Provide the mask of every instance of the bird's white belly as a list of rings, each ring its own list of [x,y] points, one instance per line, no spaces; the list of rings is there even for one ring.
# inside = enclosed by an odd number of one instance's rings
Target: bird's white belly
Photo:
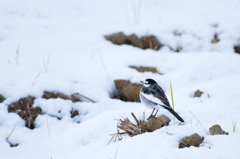
[[[149,100],[150,96],[146,96],[146,95],[140,92],[140,99],[141,101],[147,108],[152,109],[154,108],[157,109],[163,108],[159,105],[159,101],[161,100],[154,100],[156,99],[150,100],[150,98]],[[164,105],[163,103],[162,105]]]

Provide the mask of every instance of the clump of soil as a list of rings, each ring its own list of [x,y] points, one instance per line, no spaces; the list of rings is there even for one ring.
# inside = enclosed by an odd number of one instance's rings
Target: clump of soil
[[[194,92],[194,97],[201,97],[201,95],[205,92],[203,92],[199,90],[198,90]]]
[[[222,130],[221,126],[217,124],[215,125],[213,125],[213,126],[209,128],[209,131],[211,135],[229,135],[229,133],[224,131],[225,130]]]
[[[139,72],[147,72],[158,73],[157,69],[153,67],[145,67],[139,66],[141,67],[133,66],[129,66],[129,67],[138,71]]]
[[[0,103],[2,103],[5,99],[0,93]]]
[[[145,115],[143,115],[143,119],[139,121],[133,113],[131,113],[137,124],[132,123],[127,117],[125,117],[122,119],[118,119],[119,123],[117,124],[118,132],[114,134],[110,134],[112,135],[112,137],[109,142],[110,143],[115,137],[115,142],[116,140],[116,139],[121,140],[122,140],[122,136],[126,135],[131,137],[142,134],[146,132],[151,132],[161,128],[164,126],[168,126],[169,122],[170,122],[169,118],[163,115],[160,116],[156,118],[155,117],[151,117],[146,123],[145,119]],[[122,131],[124,132],[120,132],[120,130]]]
[[[240,44],[238,44],[234,46],[234,50],[235,52],[240,54]]]
[[[187,136],[181,139],[180,143],[179,144],[179,148],[183,148],[192,146],[199,147],[199,146],[202,142],[204,139],[204,137],[202,137],[196,133],[192,134],[191,136]]]
[[[56,92],[44,91],[44,93],[42,97],[42,98],[49,99],[53,99],[60,98],[66,100],[70,100],[75,103],[75,102],[79,102],[88,101],[94,103],[96,102],[78,93],[75,93],[69,96],[62,93]]]
[[[31,96],[28,96],[28,97],[20,99],[19,101],[13,103],[8,106],[8,112],[14,112],[18,114],[25,122],[26,127],[31,128],[29,129],[34,129],[35,127],[34,122],[36,118],[39,114],[43,114],[41,109],[38,107],[32,107],[32,106],[34,102],[35,98]]]
[[[159,50],[163,45],[159,42],[155,36],[144,36],[140,38],[139,38],[134,34],[133,34],[129,36],[124,35],[121,31],[120,33],[116,33],[108,36],[105,36],[106,40],[108,40],[115,44],[119,45],[126,44],[130,45],[143,49],[147,49],[149,48],[155,50]]]
[[[114,80],[115,85],[117,89],[117,90],[114,95],[110,96],[113,98],[122,99],[120,100],[127,101],[136,102],[140,102],[140,100],[139,93],[142,86],[143,85],[131,83],[129,80]]]
[[[160,116],[156,118],[154,117],[149,118],[148,122],[147,123],[147,131],[149,132],[156,131],[154,130],[159,129],[164,126],[168,126],[168,125],[170,121],[171,120],[167,117],[163,115]]]

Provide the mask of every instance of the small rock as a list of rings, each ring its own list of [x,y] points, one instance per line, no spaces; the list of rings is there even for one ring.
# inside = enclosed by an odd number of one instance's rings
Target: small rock
[[[196,133],[192,134],[191,136],[189,136],[182,138],[179,144],[179,148],[183,148],[192,146],[199,147],[199,146],[202,142],[202,141],[205,139]]]
[[[203,92],[199,90],[198,90],[194,92],[194,97],[201,97],[201,95],[205,92]]]
[[[160,116],[156,118],[154,117],[149,118],[148,122],[147,123],[147,131],[150,132],[155,131],[155,130],[160,128],[164,126],[167,126],[169,124],[170,120],[169,118],[163,115]]]
[[[240,44],[234,46],[234,50],[235,52],[240,54]]]
[[[129,67],[138,71],[139,72],[147,72],[158,73],[157,69],[153,67],[145,67],[139,66],[141,67],[133,66],[129,66]]]
[[[122,100],[125,101],[137,102],[140,102],[139,93],[142,86],[142,85],[132,83],[128,80],[114,80],[115,85],[118,90],[118,92],[113,96],[110,97],[120,99]]]
[[[213,126],[209,128],[209,131],[211,135],[229,135],[229,133],[222,130],[221,126],[217,124],[215,125],[213,125]]]
[[[0,93],[0,103],[2,103],[5,99]]]

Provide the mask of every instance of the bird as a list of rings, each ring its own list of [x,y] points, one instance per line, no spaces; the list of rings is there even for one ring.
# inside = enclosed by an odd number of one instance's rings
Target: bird
[[[159,109],[162,108],[167,110],[176,117],[179,121],[184,122],[184,121],[172,108],[163,90],[157,83],[155,80],[149,78],[144,81],[145,82],[141,81],[139,82],[143,83],[143,87],[140,90],[139,94],[141,102],[147,107],[153,109],[152,113],[151,114],[148,119],[152,117],[156,117],[157,114]],[[155,109],[156,111],[155,115],[153,115]]]

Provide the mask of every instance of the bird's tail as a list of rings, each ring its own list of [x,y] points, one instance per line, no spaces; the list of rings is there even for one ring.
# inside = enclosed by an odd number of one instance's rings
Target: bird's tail
[[[175,116],[179,121],[184,122],[184,120],[172,109],[166,109]]]

